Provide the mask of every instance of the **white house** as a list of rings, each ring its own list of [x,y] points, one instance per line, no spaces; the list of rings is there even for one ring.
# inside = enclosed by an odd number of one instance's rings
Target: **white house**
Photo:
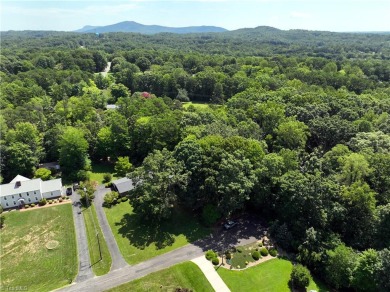
[[[11,182],[7,184],[0,185],[0,202],[3,209],[14,208],[27,204],[38,203],[42,198],[49,199],[61,196],[62,192],[62,184],[61,179],[55,179],[46,181],[42,181],[40,178],[36,179],[29,179],[25,177],[18,175]]]

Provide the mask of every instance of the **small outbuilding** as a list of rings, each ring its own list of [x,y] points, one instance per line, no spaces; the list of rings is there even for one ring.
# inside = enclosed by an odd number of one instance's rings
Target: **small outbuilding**
[[[127,194],[132,190],[134,189],[133,181],[130,179],[126,177],[116,180],[112,181],[112,185],[115,191],[116,191],[120,194],[119,195],[123,196]]]

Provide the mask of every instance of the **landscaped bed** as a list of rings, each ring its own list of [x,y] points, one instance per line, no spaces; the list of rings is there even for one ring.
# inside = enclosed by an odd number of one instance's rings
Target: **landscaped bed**
[[[183,212],[175,212],[171,219],[154,226],[145,222],[143,218],[134,213],[131,205],[127,202],[123,202],[109,208],[104,208],[108,221],[121,252],[126,261],[130,264],[135,264],[176,249],[205,236],[209,233],[208,229],[200,225],[194,218]]]
[[[49,291],[60,287],[70,283],[75,277],[77,273],[77,252],[75,234],[72,211],[72,206],[69,204],[51,206],[50,208],[39,208],[26,212],[13,211],[5,213],[5,225],[1,230],[1,252],[0,257],[1,265],[0,269],[1,277],[1,287],[17,287],[31,291]]]

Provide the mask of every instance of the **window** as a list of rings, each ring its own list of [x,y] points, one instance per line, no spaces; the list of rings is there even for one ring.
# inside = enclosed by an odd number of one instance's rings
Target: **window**
[[[14,205],[16,205],[16,202],[14,200]]]
[[[53,192],[51,192],[51,196],[53,196]]]
[[[28,198],[28,201],[31,202],[31,200],[32,199]]]
[[[8,203],[6,203],[6,206],[8,206]]]
[[[39,198],[35,197],[36,200],[39,200],[37,199]]]
[[[34,196],[36,193],[36,191],[34,191]]]
[[[29,193],[27,191],[27,196],[29,196]]]
[[[14,195],[12,195],[12,200],[14,197]]]
[[[19,193],[19,197],[22,197],[21,193],[20,195]]]
[[[7,197],[5,195],[4,200],[7,200]]]

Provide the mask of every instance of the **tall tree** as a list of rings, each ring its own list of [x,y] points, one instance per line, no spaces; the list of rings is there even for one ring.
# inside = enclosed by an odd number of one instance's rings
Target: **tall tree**
[[[73,127],[67,127],[59,140],[59,160],[62,171],[63,174],[71,179],[77,179],[77,175],[78,171],[86,170],[89,168],[88,149],[88,143],[84,136],[84,133],[80,130]]]

